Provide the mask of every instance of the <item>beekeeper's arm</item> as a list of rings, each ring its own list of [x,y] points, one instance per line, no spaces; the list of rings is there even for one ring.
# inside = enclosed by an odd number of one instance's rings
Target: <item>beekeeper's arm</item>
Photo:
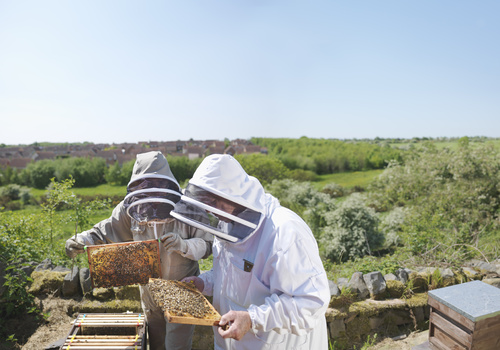
[[[112,243],[133,241],[133,237],[130,229],[131,225],[131,218],[126,214],[122,201],[113,209],[112,216],[98,223],[91,229],[80,233],[75,236],[73,236],[66,241],[66,254],[72,258],[78,254],[84,252],[84,245],[92,245]]]
[[[330,295],[327,277],[318,254],[316,245],[308,240],[302,239],[296,236],[296,241],[283,250],[277,251],[275,255],[270,259],[268,267],[273,270],[268,272],[271,295],[266,297],[264,305],[250,305],[248,311],[252,324],[251,331],[255,333],[274,331],[281,334],[290,333],[301,336],[311,331],[317,324],[318,318],[323,317],[329,303]]]
[[[191,226],[185,224],[176,220],[173,232],[166,233],[159,239],[163,242],[165,249],[174,251],[186,258],[196,261],[206,258],[211,255],[212,251],[213,235]]]

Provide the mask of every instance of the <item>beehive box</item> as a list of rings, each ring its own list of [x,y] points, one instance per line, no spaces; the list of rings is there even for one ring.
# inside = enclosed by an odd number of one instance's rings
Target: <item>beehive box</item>
[[[495,350],[500,349],[500,289],[479,281],[475,281],[439,289],[428,292],[428,303],[430,307],[429,345],[431,349],[446,350],[450,349],[457,350]]]
[[[73,325],[60,350],[88,350],[93,349],[112,350],[139,349],[146,350],[147,344],[147,335],[144,315],[135,313],[121,314],[113,313],[105,314],[96,313],[94,314],[79,314],[73,323]]]
[[[159,246],[159,242],[155,240],[142,241],[88,246],[86,247],[88,258],[92,287],[113,287],[136,284],[147,284],[150,278],[159,278],[161,275],[161,268]]]
[[[157,279],[150,279],[148,287],[155,302],[163,311],[169,322],[176,323],[211,326],[218,325],[221,316],[210,303],[203,294],[198,291],[192,284],[178,281]]]

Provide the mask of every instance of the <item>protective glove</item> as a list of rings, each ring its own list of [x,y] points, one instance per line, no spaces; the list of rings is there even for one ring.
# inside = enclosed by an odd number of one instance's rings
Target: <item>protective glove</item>
[[[85,246],[84,242],[82,238],[78,236],[76,238],[73,236],[67,240],[65,245],[66,255],[71,258],[74,258],[78,254],[84,253],[84,246]]]
[[[179,253],[183,254],[187,253],[188,247],[187,243],[177,234],[172,232],[168,233],[166,233],[161,236],[160,239],[164,244],[165,249],[168,250],[172,249],[173,250],[178,252]]]

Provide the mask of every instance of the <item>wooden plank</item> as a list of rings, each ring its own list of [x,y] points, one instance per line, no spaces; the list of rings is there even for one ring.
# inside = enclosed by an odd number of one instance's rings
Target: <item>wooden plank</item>
[[[162,303],[158,304],[159,301],[157,300],[154,292],[150,290],[151,293],[155,302],[164,312],[165,316],[170,323],[189,324],[207,326],[217,326],[221,316],[213,306],[197,288],[186,283],[175,281],[168,281],[156,279],[150,279],[150,284],[155,283],[163,283],[163,285],[169,287],[173,286],[182,290],[187,290],[188,295],[192,295],[193,299],[203,300],[204,307],[209,310],[208,314],[210,315],[203,318],[194,317],[190,315],[180,315],[174,314],[168,311],[168,306],[162,305]],[[170,286],[166,285],[170,282]]]
[[[469,347],[472,341],[472,336],[470,332],[469,333],[458,327],[445,318],[439,314],[434,311],[430,316],[429,322],[436,326],[450,337],[454,339],[459,343],[463,344]]]
[[[98,340],[103,339],[136,339],[137,336],[135,335],[122,335],[124,336],[118,335],[78,335],[73,338],[75,339],[94,339]],[[141,336],[139,334],[139,340]]]
[[[473,335],[472,349],[480,350],[489,349],[500,349],[500,334],[497,329],[497,331],[485,334],[483,336],[476,338]]]
[[[471,321],[471,320],[455,311],[443,304],[437,301],[430,296],[429,296],[428,300],[428,304],[434,309],[438,310],[438,311],[459,323],[468,329],[473,330],[475,326],[475,322]],[[432,314],[432,308],[431,311]]]
[[[135,339],[137,338],[133,337],[135,338],[108,338],[110,339],[105,338],[101,338],[97,339],[93,338],[77,338],[70,340],[66,339],[66,343],[72,342],[70,343],[76,343],[74,342],[80,343],[84,342],[95,343],[117,343],[121,342],[121,343],[125,342],[130,343],[136,343],[140,338]]]
[[[136,346],[100,346],[96,347],[92,346],[80,346],[82,345],[74,346],[72,345],[68,347],[63,345],[62,349],[65,350],[97,350],[101,349],[102,350],[131,350],[136,349]]]
[[[74,326],[79,327],[127,327],[140,327],[144,324],[130,323],[122,323],[102,322],[85,322],[81,324],[79,323]]]
[[[189,324],[195,325],[212,326],[217,326],[219,323],[220,317],[211,319],[202,318],[198,318],[183,316],[178,316],[172,315],[166,311],[165,310],[165,315],[170,323]]]
[[[96,343],[78,342],[74,342],[70,343],[65,343],[64,346],[69,346],[73,347],[82,346],[89,346],[93,347],[97,349],[98,348],[109,346],[118,346],[122,347],[131,346],[140,346],[140,343],[130,342],[117,342],[113,343],[107,342]]]
[[[436,348],[440,350],[468,350],[471,349],[457,342],[451,338],[444,332],[438,327],[434,327],[433,336],[429,337],[429,343],[433,345]]]

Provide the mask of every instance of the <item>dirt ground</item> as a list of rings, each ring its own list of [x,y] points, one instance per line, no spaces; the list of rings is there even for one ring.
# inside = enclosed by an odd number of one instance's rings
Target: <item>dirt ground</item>
[[[402,339],[396,339],[387,338],[378,343],[370,347],[366,350],[411,350],[416,346],[425,343],[428,339],[428,331],[418,332],[412,333],[406,337]]]
[[[45,320],[38,320],[32,317],[19,320],[12,320],[10,328],[14,329],[22,327],[22,331],[16,333],[20,343],[24,343],[24,345],[14,344],[0,344],[0,350],[9,349],[36,350],[42,350],[59,340],[65,338],[70,330],[75,315],[68,315],[68,308],[74,305],[77,301],[70,299],[64,299],[48,296],[43,299],[38,299],[37,302],[39,306],[47,316]],[[427,340],[428,331],[413,333],[403,339],[394,340],[389,338],[385,339],[369,348],[369,350],[410,350],[415,346],[423,343]]]
[[[39,350],[44,349],[58,340],[66,337],[71,329],[71,323],[73,322],[74,318],[67,313],[68,307],[76,303],[74,300],[57,298],[49,296],[43,300],[40,300],[43,306],[43,313],[48,314],[48,317],[46,321],[41,323],[34,333],[29,338],[27,342],[22,347],[23,350]]]

